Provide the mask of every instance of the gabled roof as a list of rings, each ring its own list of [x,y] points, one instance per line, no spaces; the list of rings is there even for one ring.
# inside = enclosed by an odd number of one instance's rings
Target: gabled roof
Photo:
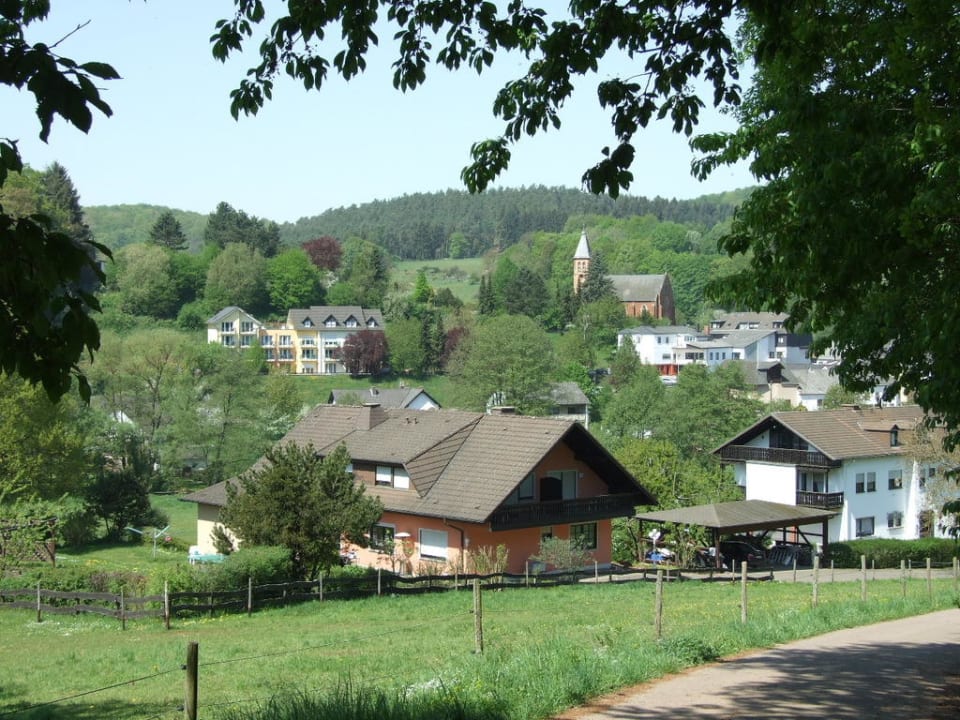
[[[379,328],[383,328],[383,318],[379,309],[366,309],[359,306],[312,306],[305,309],[289,309],[287,323],[296,328],[302,327],[305,320],[310,319],[314,327],[324,325],[327,319],[331,318],[336,321],[338,327],[345,327],[348,319],[353,318],[360,327],[368,327],[371,320]]]
[[[238,306],[227,306],[208,319],[207,324],[215,324],[236,314],[243,315],[259,323],[258,320]]]
[[[328,402],[338,406],[347,401],[357,397],[360,403],[375,402],[386,408],[407,408],[421,394],[426,396],[432,402],[439,407],[439,403],[421,387],[401,388],[376,388],[372,387],[365,389],[335,389],[331,391]]]
[[[784,365],[783,378],[797,385],[803,395],[824,395],[832,387],[838,384],[839,380],[830,366],[813,364],[805,365]]]
[[[549,395],[552,403],[559,405],[589,405],[589,400],[578,384],[572,381],[564,381],[556,383],[551,387]]]
[[[699,340],[695,341],[694,345],[699,348],[707,349],[714,348],[745,348],[758,342],[771,335],[777,334],[775,330],[760,330],[738,330],[719,335],[712,335],[707,339]]]
[[[710,322],[711,332],[721,332],[740,329],[775,329],[783,327],[790,315],[784,313],[762,312],[729,312],[717,311]]]
[[[368,492],[381,498],[387,510],[471,522],[484,523],[520,482],[558,443],[565,443],[607,483],[611,493],[641,493],[652,503],[656,501],[578,422],[511,415],[494,415],[448,410],[425,411],[325,405],[318,406],[280,442],[311,443],[324,456],[343,443],[354,462],[403,466],[410,475],[413,488],[408,490],[380,487],[368,487]],[[184,500],[222,506],[226,504],[226,484],[233,479],[186,496]],[[254,467],[262,466],[263,458]]]
[[[667,274],[653,274],[649,275],[607,275],[613,285],[615,292],[621,301],[630,302],[655,301],[661,293],[668,280]]]
[[[899,455],[909,453],[909,447],[902,444],[890,446],[890,430],[896,428],[902,430],[915,428],[925,419],[921,407],[908,405],[900,407],[869,408],[849,407],[833,410],[777,412],[767,416],[721,446],[715,452],[726,446],[745,444],[762,433],[776,427],[783,427],[804,440],[814,449],[821,452],[832,460]]]

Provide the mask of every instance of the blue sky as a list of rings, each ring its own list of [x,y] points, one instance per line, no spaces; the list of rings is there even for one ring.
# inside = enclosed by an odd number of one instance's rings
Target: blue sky
[[[212,59],[209,42],[216,20],[232,14],[231,0],[77,0],[55,3],[48,22],[32,27],[28,39],[52,44],[67,35],[56,50],[78,62],[97,60],[111,63],[124,79],[100,84],[115,114],[110,119],[97,114],[87,136],[56,120],[48,144],[40,143],[31,95],[0,87],[0,136],[17,139],[25,161],[39,170],[56,160],[67,168],[85,205],[148,203],[209,214],[221,200],[256,216],[284,222],[318,214],[327,209],[422,192],[462,189],[460,170],[468,163],[471,143],[499,134],[502,124],[490,110],[497,90],[506,80],[523,74],[522,59],[503,55],[483,77],[465,69],[452,74],[441,68],[430,68],[426,85],[405,95],[392,88],[392,33],[384,33],[365,74],[348,82],[334,78],[319,92],[306,92],[297,82],[278,80],[272,101],[256,116],[234,121],[229,112],[229,94],[253,63],[251,55],[223,64]],[[513,149],[512,167],[496,183],[502,188],[535,185],[579,187],[582,172],[599,160],[601,147],[616,142],[608,120],[596,103],[595,89],[598,79],[638,71],[613,60],[593,79],[579,82],[575,99],[563,109],[562,128],[534,138],[524,137]],[[719,169],[705,184],[690,176],[691,153],[685,137],[673,135],[666,121],[644,131],[637,141],[632,195],[686,198],[753,185],[745,167]],[[706,130],[732,128],[732,120],[705,110],[701,125]]]

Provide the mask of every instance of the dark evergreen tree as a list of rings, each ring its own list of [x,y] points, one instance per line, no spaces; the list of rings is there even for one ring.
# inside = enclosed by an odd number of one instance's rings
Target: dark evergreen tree
[[[279,227],[274,223],[256,218],[234,208],[228,203],[222,201],[210,215],[204,233],[204,239],[207,244],[222,248],[231,243],[242,243],[260,251],[261,256],[268,258],[273,256],[277,253],[280,243]]]
[[[608,276],[608,270],[603,254],[595,251],[591,259],[587,275],[579,290],[580,299],[582,303],[592,303],[614,295],[613,283]]]
[[[174,215],[171,211],[165,211],[159,217],[150,230],[150,239],[152,243],[173,250],[183,250],[187,248],[188,242],[181,225]]]
[[[478,296],[478,310],[481,315],[491,315],[495,313],[496,309],[496,304],[492,289],[488,275],[485,274],[481,276],[481,281]]]
[[[504,310],[511,315],[525,315],[538,320],[542,318],[547,309],[549,300],[545,282],[539,274],[523,266],[507,283],[504,289]]]
[[[44,194],[48,202],[56,209],[55,218],[62,218],[60,223],[55,223],[55,228],[65,233],[75,240],[83,242],[92,240],[92,233],[84,221],[84,216],[78,193],[65,167],[54,161],[42,175]]]

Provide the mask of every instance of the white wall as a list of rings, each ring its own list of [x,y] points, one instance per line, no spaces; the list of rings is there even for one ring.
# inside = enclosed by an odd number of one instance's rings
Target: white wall
[[[796,504],[796,468],[791,466],[752,462],[747,462],[745,466],[746,500],[761,500],[791,505]]]

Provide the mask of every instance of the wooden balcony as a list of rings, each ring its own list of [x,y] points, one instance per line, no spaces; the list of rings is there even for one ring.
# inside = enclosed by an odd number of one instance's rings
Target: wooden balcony
[[[837,509],[842,508],[844,501],[844,492],[826,493],[802,491],[796,491],[796,505],[824,509]]]
[[[633,516],[637,505],[643,502],[644,496],[638,492],[629,494],[607,495],[590,498],[518,504],[503,506],[494,512],[490,518],[491,530],[496,531],[572,523],[588,522],[603,519]]]
[[[720,454],[721,459],[726,462],[762,462],[816,468],[829,468],[841,466],[841,461],[828,458],[824,453],[781,448],[770,448],[736,445],[721,447]]]

